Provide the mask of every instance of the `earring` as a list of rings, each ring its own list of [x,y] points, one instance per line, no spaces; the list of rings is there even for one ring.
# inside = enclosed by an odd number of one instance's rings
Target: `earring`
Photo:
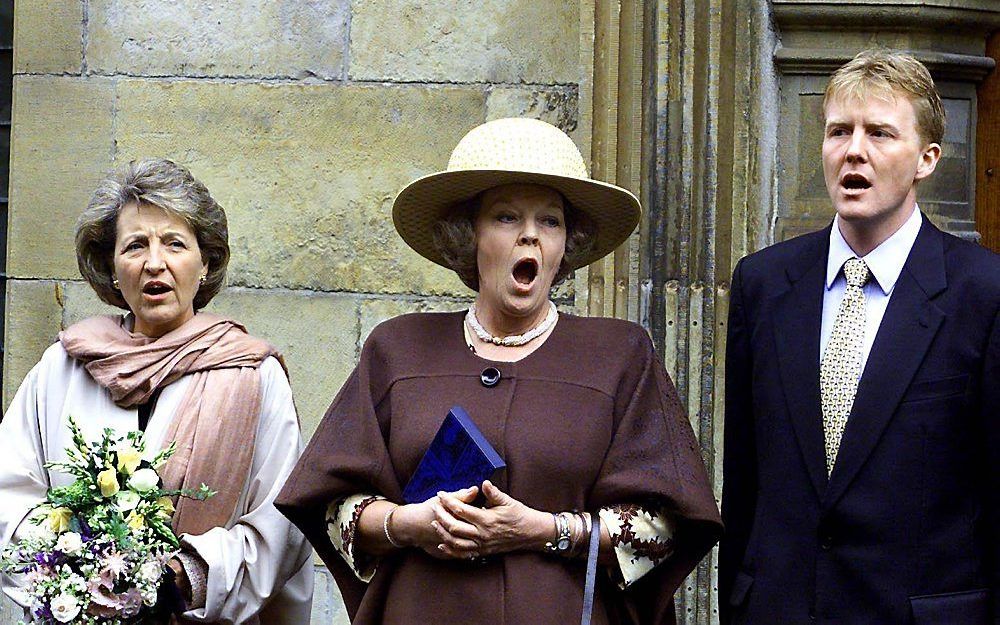
[[[204,284],[207,278],[207,274],[202,274],[204,275],[200,276],[200,283]]]
[[[112,283],[113,288],[116,290],[120,291],[120,286],[119,282],[117,278],[113,278]]]

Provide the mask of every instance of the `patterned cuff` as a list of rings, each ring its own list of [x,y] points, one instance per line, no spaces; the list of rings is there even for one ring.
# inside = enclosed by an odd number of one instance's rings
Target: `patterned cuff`
[[[204,607],[207,599],[207,583],[208,565],[197,553],[191,552],[180,552],[175,556],[181,564],[187,576],[191,589],[191,599],[188,606],[188,610],[196,609]]]
[[[333,546],[354,572],[358,579],[366,583],[370,582],[377,569],[378,559],[356,550],[355,541],[358,522],[364,509],[373,502],[387,499],[381,496],[368,494],[359,494],[336,500],[329,505],[327,513],[327,532]]]
[[[619,567],[621,576],[617,581],[620,588],[625,589],[671,555],[674,550],[674,537],[676,524],[669,514],[661,507],[632,504],[620,504],[599,509],[599,516],[608,529]]]

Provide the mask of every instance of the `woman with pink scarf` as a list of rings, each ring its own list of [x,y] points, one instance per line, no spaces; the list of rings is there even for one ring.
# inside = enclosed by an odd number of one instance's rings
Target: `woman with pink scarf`
[[[249,335],[239,322],[200,311],[223,287],[229,253],[226,213],[186,168],[169,161],[149,159],[130,162],[101,183],[77,225],[76,248],[80,272],[104,302],[128,311],[123,315],[93,317],[68,327],[25,378],[0,424],[0,545],[19,538],[27,530],[26,515],[44,499],[47,489],[68,484],[73,477],[44,468],[46,462],[63,461],[71,441],[66,417],[73,415],[89,439],[98,440],[104,428],[145,431],[149,455],[175,440],[178,450],[160,471],[166,488],[196,488],[203,482],[219,493],[207,500],[179,499],[172,523],[181,539],[182,551],[170,564],[188,608],[181,622],[288,625],[308,623],[313,583],[309,548],[303,537],[273,506],[273,500],[302,450],[298,422],[283,361],[272,345]],[[18,599],[17,579],[3,579],[4,591]]]

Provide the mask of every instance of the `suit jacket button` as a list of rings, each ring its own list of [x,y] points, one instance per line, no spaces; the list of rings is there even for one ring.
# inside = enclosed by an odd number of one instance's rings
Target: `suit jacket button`
[[[833,546],[834,542],[833,536],[829,534],[824,534],[821,538],[820,542],[820,546],[822,550],[827,551],[831,550]]]
[[[496,386],[499,382],[501,378],[501,373],[496,367],[488,367],[481,372],[481,384],[487,388]]]

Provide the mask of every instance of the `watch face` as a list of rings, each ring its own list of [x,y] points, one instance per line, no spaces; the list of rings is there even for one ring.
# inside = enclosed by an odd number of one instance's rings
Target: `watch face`
[[[570,543],[569,538],[561,538],[557,544],[557,549],[561,551],[565,551],[569,549]]]

